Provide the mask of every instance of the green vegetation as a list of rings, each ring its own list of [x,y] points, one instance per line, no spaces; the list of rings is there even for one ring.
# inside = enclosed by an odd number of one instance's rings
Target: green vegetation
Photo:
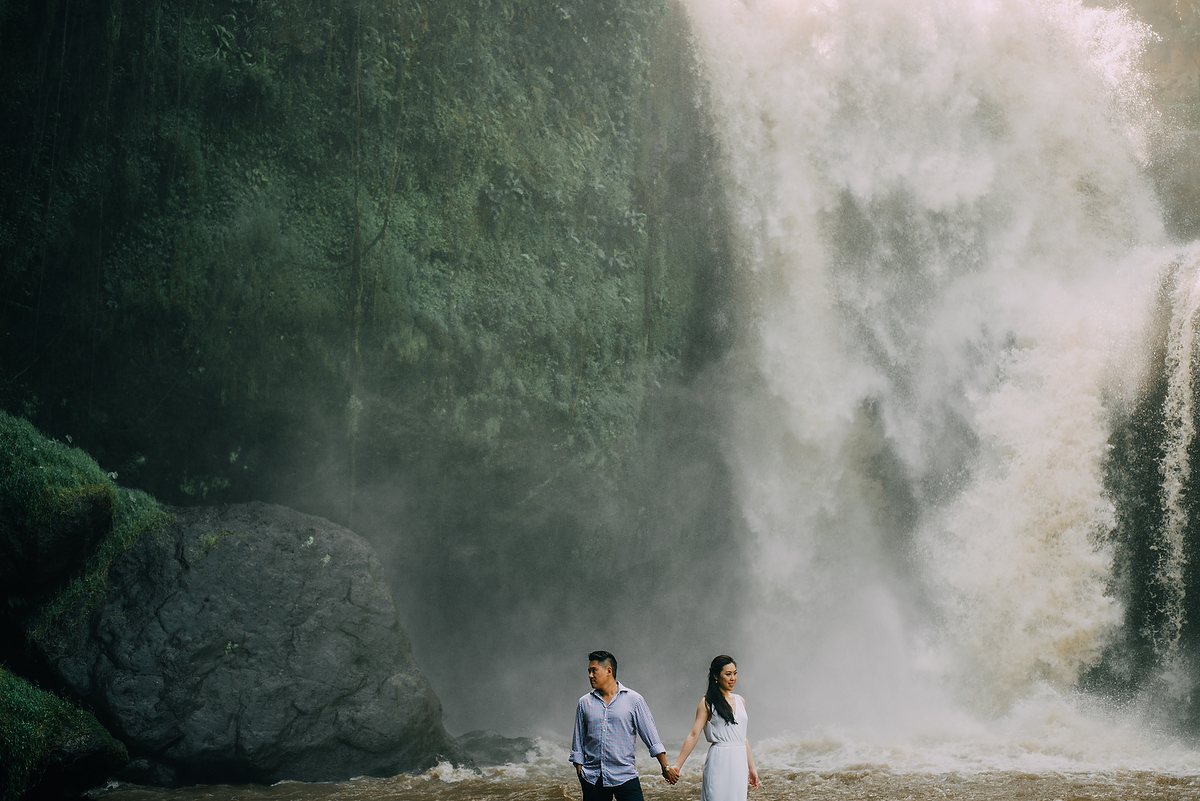
[[[0,801],[14,801],[35,786],[45,772],[53,748],[80,744],[89,739],[100,743],[108,750],[127,760],[126,749],[103,729],[92,714],[77,708],[55,695],[40,689],[0,666]]]
[[[118,471],[165,498],[205,500],[263,495],[264,466],[300,446],[334,450],[347,495],[354,496],[359,442],[380,442],[410,453],[448,448],[488,460],[506,451],[568,452],[589,463],[617,454],[636,429],[649,381],[676,374],[693,353],[691,332],[715,242],[704,182],[691,173],[702,149],[679,22],[665,28],[660,0],[598,0],[586,3],[366,0],[352,4],[265,0],[204,0],[187,4],[110,0],[82,8],[23,1],[3,8],[2,96],[9,113],[0,125],[0,248],[6,263],[0,309],[7,337],[0,399],[11,409],[31,408],[45,429],[73,433],[102,459],[113,453]],[[657,88],[650,80],[654,46],[683,65],[653,72],[674,82]],[[682,188],[699,205],[669,209]]]
[[[104,522],[107,528],[94,551],[84,559],[82,569],[40,609],[38,626],[30,635],[48,645],[47,639],[57,626],[86,615],[102,594],[112,562],[148,533],[161,529],[171,517],[145,492],[118,488],[110,474],[105,474],[92,458],[78,448],[44,437],[28,422],[0,412],[0,507],[11,515],[17,529],[37,525],[53,527],[63,518],[74,518],[81,498],[111,506],[111,522]]]
[[[61,520],[74,518],[82,505],[94,505],[110,510],[116,505],[117,489],[111,478],[82,450],[42,436],[29,422],[0,412],[0,505],[13,519],[14,525],[23,528],[52,527]]]
[[[68,584],[39,610],[38,625],[30,634],[32,638],[41,640],[48,653],[55,654],[59,647],[54,634],[61,626],[70,625],[87,615],[103,595],[109,570],[115,560],[145,536],[160,532],[172,519],[152,497],[142,491],[122,489],[119,493],[112,532],[102,540],[95,552],[86,560],[82,572],[70,580]]]
[[[213,530],[201,535],[195,543],[192,558],[203,558],[208,555],[215,546],[219,542],[233,533],[227,528],[223,526],[218,529]]]

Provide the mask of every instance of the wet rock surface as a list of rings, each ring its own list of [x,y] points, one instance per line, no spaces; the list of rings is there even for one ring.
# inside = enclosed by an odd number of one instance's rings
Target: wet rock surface
[[[167,783],[300,780],[321,781],[422,770],[443,759],[461,760],[461,752],[442,727],[440,702],[417,667],[375,554],[363,539],[332,522],[274,505],[254,504],[172,510],[175,522],[164,531],[147,535],[111,566],[102,600],[87,614],[55,621],[46,660],[61,680],[92,706],[114,735],[128,746],[140,779]],[[31,628],[41,623],[36,615],[25,622]]]

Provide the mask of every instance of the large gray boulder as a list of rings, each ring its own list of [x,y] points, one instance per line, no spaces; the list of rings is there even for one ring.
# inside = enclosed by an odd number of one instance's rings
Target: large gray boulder
[[[442,726],[440,702],[416,665],[376,555],[363,539],[330,521],[278,506],[255,504],[173,510],[174,524],[144,537],[111,565],[101,598],[84,615],[60,614],[48,630],[38,614],[25,621],[30,630],[41,627],[40,641],[53,644],[44,656],[62,681],[86,701],[144,769],[141,775],[180,783],[229,781],[340,780],[359,775],[388,775],[425,769],[446,758],[458,761],[461,754]]]

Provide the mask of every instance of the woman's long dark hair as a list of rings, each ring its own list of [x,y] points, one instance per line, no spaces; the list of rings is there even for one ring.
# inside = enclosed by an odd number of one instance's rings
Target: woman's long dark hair
[[[718,655],[712,661],[709,669],[707,690],[705,697],[710,710],[710,720],[712,712],[716,713],[729,724],[736,725],[733,709],[721,690],[718,681],[719,676],[726,665],[736,663],[732,657],[727,655]]]

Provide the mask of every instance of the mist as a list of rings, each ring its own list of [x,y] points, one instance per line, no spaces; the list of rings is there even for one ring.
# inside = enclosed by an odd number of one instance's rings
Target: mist
[[[712,396],[695,386],[658,389],[647,402],[645,437],[623,455],[621,483],[601,484],[595,473],[561,465],[522,465],[487,483],[470,469],[455,477],[453,465],[437,473],[451,486],[430,498],[419,498],[421,480],[393,472],[386,464],[364,471],[356,512],[356,529],[370,540],[389,567],[391,582],[418,658],[442,699],[447,728],[455,733],[488,728],[510,736],[569,737],[576,699],[587,691],[587,653],[601,648],[618,656],[620,680],[650,698],[664,737],[686,724],[703,689],[710,649],[736,650],[743,640],[739,617],[747,583],[745,541],[719,439],[722,411]]]

